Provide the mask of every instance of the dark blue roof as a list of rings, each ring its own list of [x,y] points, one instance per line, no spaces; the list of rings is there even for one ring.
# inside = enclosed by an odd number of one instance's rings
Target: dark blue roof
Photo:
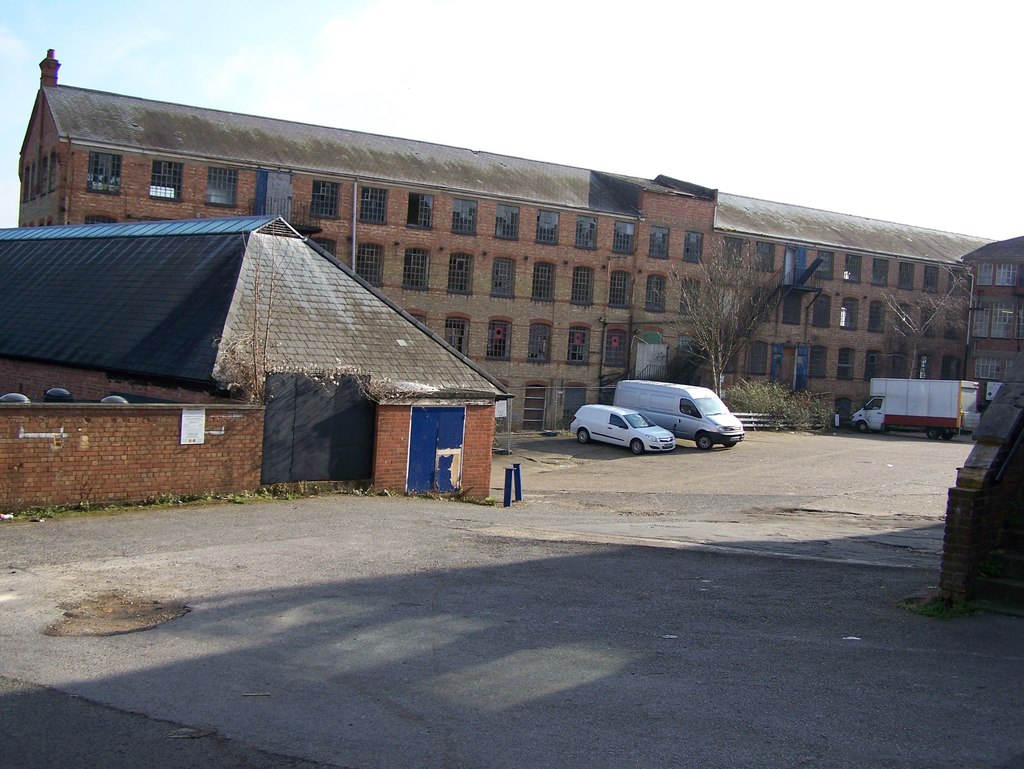
[[[211,383],[218,342],[230,307],[246,247],[246,235],[265,219],[239,219],[35,228],[0,231],[0,355],[73,366]]]
[[[248,216],[204,219],[72,225],[26,228],[0,229],[0,241],[50,240],[61,239],[131,238],[179,235],[241,234],[251,232],[272,222],[276,216]]]

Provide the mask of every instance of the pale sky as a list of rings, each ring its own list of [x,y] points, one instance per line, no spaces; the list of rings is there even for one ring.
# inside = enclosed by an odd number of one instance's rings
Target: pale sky
[[[313,0],[289,6],[257,0],[178,0],[173,4],[91,0],[7,1],[0,16],[0,69],[4,98],[0,118],[0,155],[7,158],[0,180],[0,227],[17,226],[19,151],[39,81],[38,63],[52,47],[60,60],[60,83],[135,96],[395,136],[647,178],[663,174],[726,192],[993,239],[1024,236],[1021,72],[1022,3],[986,1],[784,2],[737,0],[603,2],[448,0]]]

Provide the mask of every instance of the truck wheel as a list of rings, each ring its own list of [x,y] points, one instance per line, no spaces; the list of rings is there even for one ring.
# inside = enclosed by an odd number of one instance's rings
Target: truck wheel
[[[630,443],[630,449],[634,455],[638,455],[644,453],[644,447],[643,442],[639,439],[633,439]]]
[[[929,439],[938,439],[940,436],[940,431],[936,428],[932,427],[927,429],[926,434]]]
[[[865,433],[869,432],[869,426],[866,421],[860,420],[855,425],[856,430],[861,433]]]
[[[708,450],[713,447],[714,443],[711,437],[706,433],[701,432],[696,435],[695,442],[698,449],[703,450]]]
[[[951,440],[955,437],[956,433],[951,430],[947,430],[940,436],[944,440]]]
[[[579,443],[584,444],[588,443],[590,439],[590,434],[586,428],[580,428],[577,432],[576,436]]]

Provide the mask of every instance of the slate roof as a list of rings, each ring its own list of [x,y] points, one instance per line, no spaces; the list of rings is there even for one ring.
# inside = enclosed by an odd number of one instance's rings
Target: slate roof
[[[270,337],[273,361],[286,371],[345,366],[376,377],[419,383],[424,389],[497,395],[505,391],[498,382],[353,275],[349,269],[304,240],[282,220],[271,217],[236,218],[0,230],[0,356],[122,373],[213,385],[224,340],[251,328],[254,296],[273,297]]]
[[[60,135],[79,143],[241,163],[253,166],[357,176],[366,180],[394,180],[455,191],[629,215],[638,214],[639,186],[657,187],[657,183],[573,167],[424,142],[138,98],[62,85],[41,89]],[[663,191],[686,195],[685,191],[666,186]]]
[[[828,249],[860,251],[892,256],[928,259],[946,262],[957,262],[966,254],[990,241],[986,239],[792,205],[767,201],[719,192],[715,222],[716,228],[726,233],[791,241],[795,244],[818,246]]]
[[[969,262],[977,260],[1007,260],[1012,261],[1024,259],[1024,236],[990,243],[977,249],[964,257],[965,261]]]

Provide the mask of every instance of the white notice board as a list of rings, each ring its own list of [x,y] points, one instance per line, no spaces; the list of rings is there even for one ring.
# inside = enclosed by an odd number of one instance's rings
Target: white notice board
[[[183,408],[181,418],[181,428],[180,445],[188,445],[203,444],[205,441],[205,408]]]

